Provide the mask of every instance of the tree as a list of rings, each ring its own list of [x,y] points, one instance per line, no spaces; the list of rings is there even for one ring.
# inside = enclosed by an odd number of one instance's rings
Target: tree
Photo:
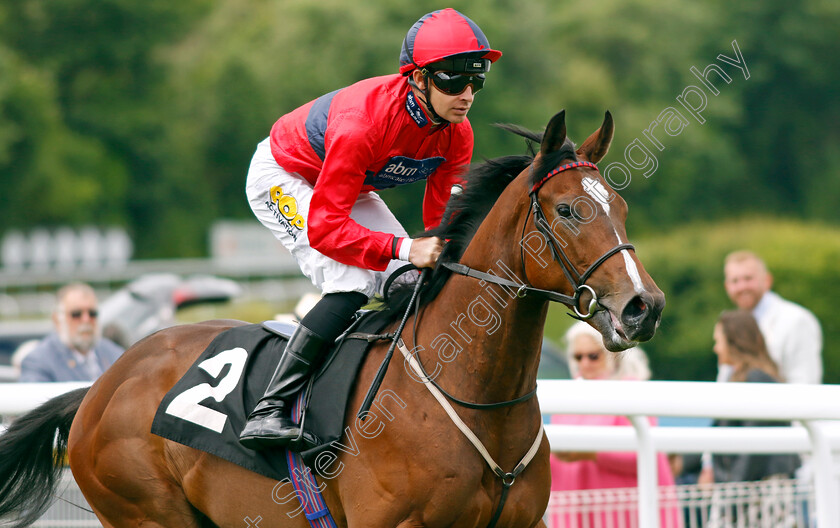
[[[28,200],[15,225],[68,222],[124,222],[133,234],[138,257],[203,255],[206,232],[215,218],[250,217],[242,187],[252,153],[280,115],[318,96],[366,77],[396,72],[399,47],[409,25],[421,15],[441,6],[426,0],[413,3],[285,0],[279,3],[238,0],[131,1],[127,0],[31,0],[0,3],[0,69],[0,100],[6,120],[0,127],[0,163],[15,175],[0,184]],[[632,236],[673,228],[690,221],[727,218],[746,212],[768,212],[838,223],[836,198],[840,190],[838,143],[840,107],[833,92],[840,73],[834,48],[840,13],[829,3],[812,0],[796,5],[775,0],[762,4],[698,3],[685,0],[605,0],[570,3],[459,0],[454,6],[478,22],[503,57],[494,65],[470,115],[476,138],[475,160],[525,152],[521,140],[490,125],[506,121],[539,131],[558,110],[567,109],[570,137],[580,144],[610,109],[617,124],[612,150],[601,166],[632,207],[627,227]],[[414,233],[419,192],[385,193],[386,199]],[[739,46],[749,74],[719,57],[735,57],[734,42]],[[711,72],[706,82],[693,74],[715,64],[730,80]],[[622,182],[621,173],[609,170],[624,164],[631,179]],[[695,96],[688,106],[704,107],[693,113],[679,102]],[[666,117],[680,111],[665,131]],[[45,187],[56,197],[43,201]]]

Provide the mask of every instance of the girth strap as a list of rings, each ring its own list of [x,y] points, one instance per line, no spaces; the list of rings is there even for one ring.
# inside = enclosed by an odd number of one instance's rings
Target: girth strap
[[[502,481],[503,489],[499,504],[489,525],[490,528],[494,527],[500,516],[507,497],[507,493],[518,475],[521,474],[536,454],[540,446],[544,433],[544,428],[541,422],[539,431],[529,450],[511,472],[505,472],[492,457],[486,448],[478,438],[463,421],[441,392],[430,381],[416,359],[409,351],[401,338],[397,346],[413,370],[449,416],[452,421],[473,445],[491,469]]]

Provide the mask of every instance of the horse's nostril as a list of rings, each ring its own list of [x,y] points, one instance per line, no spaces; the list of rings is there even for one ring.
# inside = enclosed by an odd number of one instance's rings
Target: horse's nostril
[[[634,322],[644,316],[647,310],[647,304],[640,296],[636,296],[630,301],[629,301],[622,312],[622,321],[626,323]]]

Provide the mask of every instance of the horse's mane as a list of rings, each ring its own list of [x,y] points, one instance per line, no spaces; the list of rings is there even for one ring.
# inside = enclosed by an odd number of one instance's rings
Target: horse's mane
[[[447,241],[435,267],[420,294],[420,304],[424,305],[436,297],[452,272],[440,264],[446,262],[458,262],[484,219],[508,184],[533,163],[538,146],[542,143],[543,134],[530,131],[515,125],[497,124],[496,126],[525,138],[528,154],[505,156],[486,160],[482,163],[472,164],[463,177],[465,184],[461,194],[453,194],[448,202],[440,225],[419,235],[421,237],[436,236]],[[567,138],[561,148],[543,157],[533,168],[529,177],[529,186],[538,182],[563,160],[577,160],[574,143]],[[413,285],[400,284],[393,287],[385,299],[385,310],[392,318],[396,318],[405,312],[413,292]]]

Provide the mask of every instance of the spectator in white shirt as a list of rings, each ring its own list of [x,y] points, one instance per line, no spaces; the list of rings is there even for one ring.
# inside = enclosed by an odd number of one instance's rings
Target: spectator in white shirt
[[[738,308],[751,311],[758,323],[766,342],[770,356],[779,367],[781,378],[785,383],[821,384],[823,375],[822,354],[822,332],[819,322],[812,312],[799,305],[784,299],[772,291],[773,278],[762,259],[751,251],[736,251],[726,256],[724,268],[726,293]],[[719,374],[719,379],[727,377],[728,369],[723,368]]]

